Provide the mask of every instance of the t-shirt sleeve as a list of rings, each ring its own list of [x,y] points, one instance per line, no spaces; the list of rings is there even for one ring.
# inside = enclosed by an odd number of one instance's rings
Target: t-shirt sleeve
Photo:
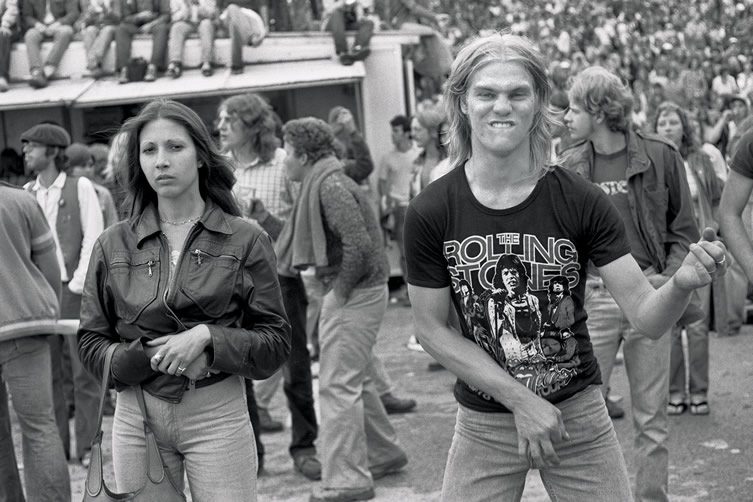
[[[747,178],[753,179],[753,131],[752,131],[745,134],[740,140],[736,151],[733,157],[729,168]]]
[[[443,251],[443,242],[442,235],[436,225],[412,206],[407,209],[404,228],[406,261],[408,272],[407,282],[415,286],[431,288],[443,288],[450,286],[450,277],[447,267],[447,263]]]
[[[23,213],[26,217],[30,236],[32,254],[38,255],[55,250],[55,245],[54,238],[41,208],[31,195],[24,199],[24,209]]]
[[[585,241],[589,259],[598,267],[604,266],[621,257],[630,253],[630,248],[625,231],[623,220],[618,210],[598,187],[591,186],[586,194],[585,201],[583,219],[586,223]]]

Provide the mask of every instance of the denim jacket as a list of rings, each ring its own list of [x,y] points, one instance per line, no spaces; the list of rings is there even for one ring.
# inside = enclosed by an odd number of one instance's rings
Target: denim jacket
[[[269,378],[286,360],[290,351],[290,329],[283,305],[276,270],[276,259],[270,237],[257,225],[225,213],[211,201],[207,201],[205,212],[189,234],[170,281],[169,244],[160,230],[156,208],[151,204],[138,216],[110,227],[98,239],[93,250],[83,294],[78,342],[82,363],[91,372],[101,375],[107,348],[114,343],[120,344],[113,355],[112,374],[117,389],[139,384],[152,395],[171,402],[179,402],[190,383],[186,377],[173,376],[153,371],[144,350],[144,342],[164,335],[180,333],[200,324],[207,324],[211,335],[211,342],[207,349],[210,369],[220,373],[195,383],[199,387],[221,380],[231,374],[257,379]]]
[[[683,160],[679,152],[673,145],[658,136],[630,130],[626,135],[628,163],[627,173],[628,199],[631,216],[641,238],[653,261],[652,266],[665,276],[671,276],[680,266],[688,252],[690,243],[696,242],[701,238],[694,218],[693,205],[687,182]],[[561,160],[564,166],[589,180],[593,179],[594,151],[591,141],[580,141],[563,152]]]

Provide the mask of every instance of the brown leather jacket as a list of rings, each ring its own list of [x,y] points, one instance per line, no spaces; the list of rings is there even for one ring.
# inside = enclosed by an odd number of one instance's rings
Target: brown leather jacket
[[[208,350],[210,369],[218,371],[217,375],[196,382],[197,387],[221,380],[232,374],[261,380],[273,374],[286,360],[290,351],[290,329],[283,306],[276,270],[276,259],[270,238],[260,227],[241,218],[228,215],[212,202],[207,200],[206,210],[187,238],[182,257],[175,268],[173,281],[169,284],[169,251],[166,239],[160,230],[156,208],[152,205],[134,219],[116,224],[103,233],[94,246],[83,294],[78,342],[82,362],[89,371],[101,376],[106,349],[114,343],[120,344],[113,355],[112,374],[117,388],[141,384],[145,391],[164,400],[179,402],[189,383],[189,379],[152,371],[144,350],[144,342],[164,335],[178,333],[201,324],[208,325],[212,340]]]

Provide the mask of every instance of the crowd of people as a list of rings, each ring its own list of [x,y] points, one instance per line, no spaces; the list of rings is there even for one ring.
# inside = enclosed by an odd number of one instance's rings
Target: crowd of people
[[[749,201],[753,186],[752,77],[744,43],[735,36],[748,19],[735,4],[698,2],[682,12],[688,21],[677,31],[660,8],[648,15],[623,3],[589,5],[588,13],[562,1],[528,7],[507,1],[489,22],[506,24],[514,34],[480,36],[462,45],[440,95],[425,94],[415,114],[374,126],[390,128],[393,149],[374,157],[347,107],[334,107],[325,118],[296,118],[284,123],[261,95],[247,93],[226,98],[217,107],[216,138],[193,110],[173,100],[153,100],[123,126],[109,145],[72,143],[69,133],[56,123],[39,123],[21,135],[23,158],[8,148],[2,155],[3,177],[30,193],[2,184],[0,231],[6,235],[0,278],[30,285],[27,296],[4,291],[0,364],[22,429],[25,483],[28,500],[70,500],[66,458],[89,467],[98,435],[102,372],[114,381],[113,464],[118,492],[136,492],[151,481],[141,468],[153,433],[171,490],[182,494],[186,477],[193,500],[254,500],[257,472],[263,472],[265,451],[261,433],[283,428],[267,411],[281,381],[292,420],[290,450],[293,469],[316,484],[310,501],[373,499],[374,481],[403,470],[409,460],[387,415],[413,411],[416,400],[400,398],[374,348],[389,299],[385,235],[396,240],[404,282],[399,302],[413,308],[415,337],[407,345],[425,351],[456,376],[457,421],[442,488],[443,500],[519,499],[528,469],[538,467],[552,498],[568,500],[668,500],[668,414],[709,415],[708,335],[739,332],[753,263]],[[631,486],[612,422],[625,414],[609,392],[610,375],[620,346],[628,374],[637,454],[635,485]],[[10,434],[0,434],[3,486],[10,500],[22,496]],[[202,22],[176,21],[164,34],[210,31]],[[366,35],[351,48],[343,47],[339,60],[368,56]],[[318,360],[320,418],[314,410],[312,359]],[[0,386],[0,426],[10,429],[4,384]],[[59,335],[59,320],[81,321],[76,335]],[[67,420],[75,418],[76,451],[71,451]],[[378,178],[378,196],[371,196],[369,176]],[[166,71],[181,74],[179,58]]]
[[[8,91],[11,45],[23,40],[29,68],[28,84],[34,88],[43,88],[55,77],[59,65],[72,40],[83,40],[86,56],[86,75],[96,80],[108,76],[103,62],[115,41],[115,76],[121,84],[136,81],[153,82],[162,75],[175,79],[182,75],[184,46],[189,35],[198,35],[200,43],[200,73],[209,78],[215,71],[214,43],[217,38],[230,38],[229,60],[231,72],[236,75],[244,72],[243,47],[257,47],[263,42],[270,28],[283,31],[292,29],[290,9],[286,2],[264,2],[256,0],[75,0],[3,0],[0,5],[0,92]],[[316,24],[332,33],[335,49],[334,57],[346,66],[368,57],[370,40],[376,29],[410,30],[421,24],[439,28],[438,17],[428,8],[412,0],[387,1],[325,0],[324,4],[313,0],[309,19],[317,17]],[[416,71],[428,79],[438,79],[449,71],[450,49],[436,31],[433,37],[424,37],[421,51],[415,52]],[[151,41],[150,61],[131,57],[132,41],[137,35]],[[346,30],[358,31],[354,44],[349,47],[346,38]],[[51,49],[42,58],[42,44],[45,40],[52,43]]]

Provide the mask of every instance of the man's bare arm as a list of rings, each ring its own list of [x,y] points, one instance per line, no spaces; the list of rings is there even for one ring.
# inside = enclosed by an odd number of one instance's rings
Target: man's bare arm
[[[753,186],[753,179],[745,177],[734,171],[730,171],[728,181],[725,185],[722,195],[719,212],[722,235],[731,252],[740,264],[749,280],[753,280],[753,245],[748,236],[742,217],[742,213],[749,200]]]

